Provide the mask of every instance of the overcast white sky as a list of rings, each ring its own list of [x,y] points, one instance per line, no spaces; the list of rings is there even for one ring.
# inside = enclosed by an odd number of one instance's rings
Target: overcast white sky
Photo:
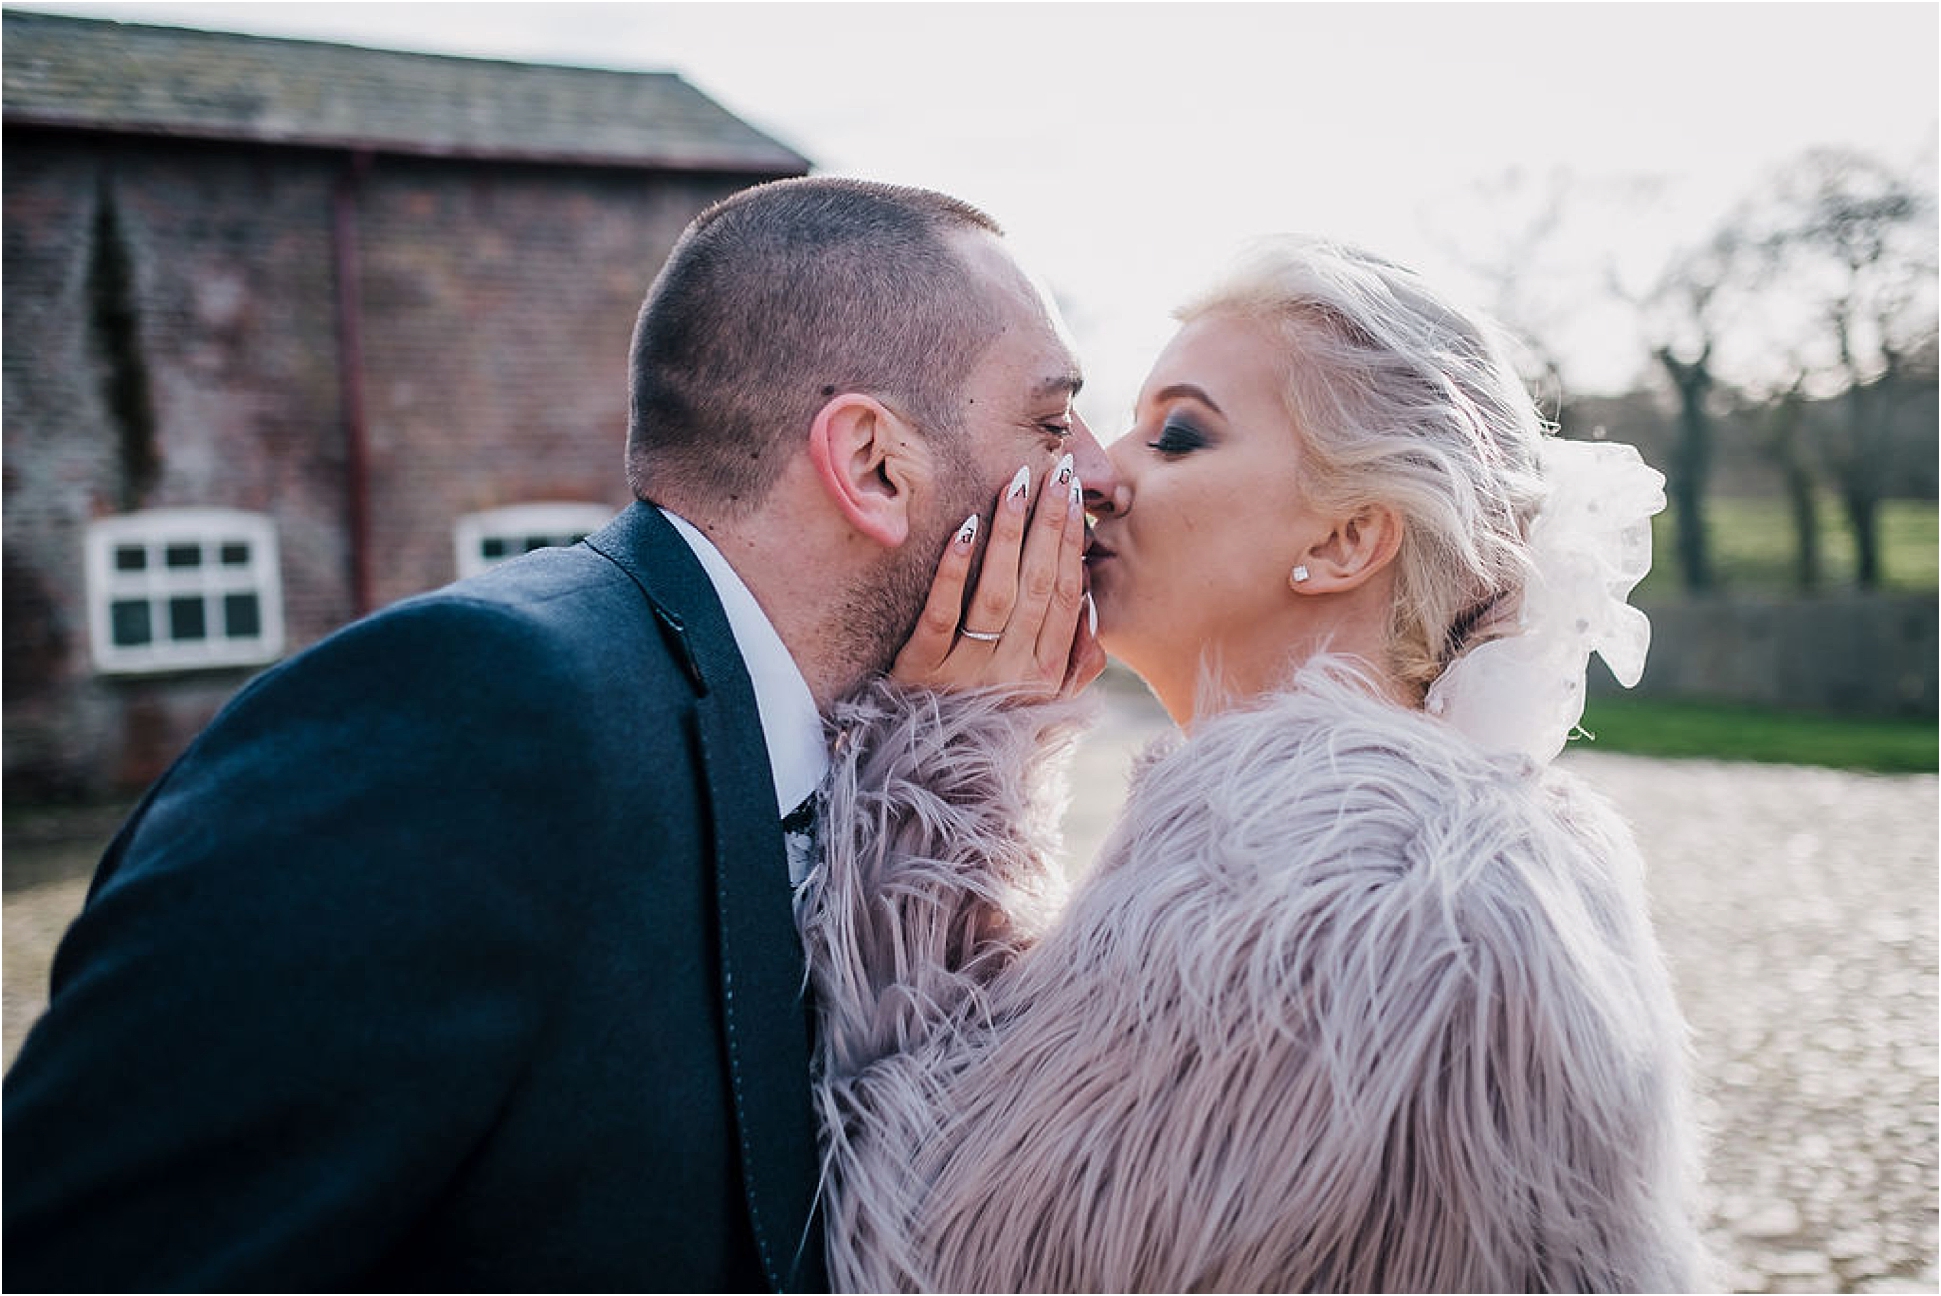
[[[1902,168],[1935,166],[1941,7],[1931,3],[1522,3],[1486,4],[868,3],[33,3],[25,8],[491,57],[673,71],[812,159],[819,169],[938,187],[985,206],[1065,300],[1093,382],[1082,405],[1103,436],[1117,432],[1144,368],[1169,332],[1166,310],[1251,235],[1288,228],[1344,237],[1468,286],[1462,262],[1500,262],[1515,222],[1476,197],[1476,186],[1518,168],[1533,178],[1568,170],[1581,203],[1531,281],[1540,296],[1591,303],[1607,261],[1619,259],[1639,274],[1705,233],[1769,171],[1813,144],[1858,147]],[[1559,338],[1574,387],[1610,390],[1625,386],[1641,367],[1634,333],[1621,312],[1585,309]],[[1650,205],[1620,202],[1616,186],[1643,176],[1662,182]]]

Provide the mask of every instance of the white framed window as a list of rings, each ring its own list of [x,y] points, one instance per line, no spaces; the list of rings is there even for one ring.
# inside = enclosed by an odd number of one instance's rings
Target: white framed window
[[[543,547],[572,545],[608,523],[615,510],[603,504],[568,502],[544,502],[513,505],[466,515],[458,519],[455,527],[456,569],[460,578],[470,577],[500,562]]]
[[[91,522],[85,538],[91,652],[96,669],[105,673],[149,672],[264,663],[281,656],[284,644],[282,597],[276,530],[267,515],[232,510],[191,508],[143,511]]]

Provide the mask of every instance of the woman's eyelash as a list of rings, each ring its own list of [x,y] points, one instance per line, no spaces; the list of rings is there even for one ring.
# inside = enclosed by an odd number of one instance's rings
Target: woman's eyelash
[[[1205,446],[1205,437],[1192,425],[1176,420],[1170,420],[1162,428],[1159,437],[1148,443],[1150,448],[1163,455],[1181,455]]]
[[[1072,427],[1070,423],[1052,422],[1048,421],[1039,424],[1041,429],[1051,435],[1062,439],[1071,435]]]

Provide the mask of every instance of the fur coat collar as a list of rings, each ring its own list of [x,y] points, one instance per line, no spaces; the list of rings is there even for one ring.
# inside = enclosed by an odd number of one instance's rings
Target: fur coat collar
[[[825,858],[798,898],[820,1024],[817,1080],[831,1272],[840,1287],[862,1290],[1688,1290],[1699,1280],[1682,1026],[1650,928],[1636,847],[1612,810],[1568,775],[1482,754],[1438,720],[1373,699],[1340,672],[1311,668],[1290,688],[1149,751],[1100,858],[1067,897],[1052,848],[1077,710],[874,688],[845,708],[825,809]]]

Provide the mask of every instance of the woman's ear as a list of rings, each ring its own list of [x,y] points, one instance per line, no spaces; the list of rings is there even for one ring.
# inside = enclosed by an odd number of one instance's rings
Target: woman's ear
[[[1336,524],[1324,539],[1306,549],[1290,572],[1290,587],[1299,594],[1341,593],[1357,588],[1393,563],[1402,542],[1403,526],[1400,514],[1391,507],[1372,504]]]
[[[812,420],[809,442],[810,459],[819,482],[836,510],[857,530],[889,548],[900,547],[910,534],[910,489],[916,479],[921,446],[912,427],[875,398],[857,393],[846,393],[829,399]]]

